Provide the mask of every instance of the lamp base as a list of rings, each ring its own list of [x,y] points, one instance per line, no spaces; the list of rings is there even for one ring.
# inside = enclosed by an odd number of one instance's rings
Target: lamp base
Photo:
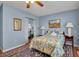
[[[68,36],[72,36],[71,30],[71,26],[69,29],[68,27]]]

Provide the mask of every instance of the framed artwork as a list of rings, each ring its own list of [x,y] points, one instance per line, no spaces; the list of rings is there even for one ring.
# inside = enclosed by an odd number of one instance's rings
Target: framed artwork
[[[17,18],[13,18],[13,30],[16,31],[21,31],[22,29],[22,19]]]
[[[54,20],[49,20],[49,23],[48,24],[49,28],[60,28],[61,23],[60,25],[60,19],[56,19]]]

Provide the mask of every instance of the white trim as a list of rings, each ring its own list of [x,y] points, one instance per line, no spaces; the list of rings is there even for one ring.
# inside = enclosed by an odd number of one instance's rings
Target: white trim
[[[24,43],[22,44],[14,47],[7,49],[1,51],[6,52],[13,49],[17,48],[26,44],[27,43]]]

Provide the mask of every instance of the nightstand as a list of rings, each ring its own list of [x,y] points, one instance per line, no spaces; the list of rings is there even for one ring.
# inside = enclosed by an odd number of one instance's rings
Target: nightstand
[[[72,43],[72,49],[73,55],[74,57],[74,36],[68,36],[64,34],[66,33],[63,33],[65,38],[64,46],[66,47],[68,44],[65,43],[70,42]]]

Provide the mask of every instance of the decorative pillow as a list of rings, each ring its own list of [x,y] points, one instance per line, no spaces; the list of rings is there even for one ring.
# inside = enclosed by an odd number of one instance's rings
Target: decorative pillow
[[[63,34],[63,31],[59,29],[58,30],[54,30],[54,31],[57,35],[61,35],[62,32]]]
[[[57,36],[57,32],[56,34],[54,31],[50,34],[53,36]]]

